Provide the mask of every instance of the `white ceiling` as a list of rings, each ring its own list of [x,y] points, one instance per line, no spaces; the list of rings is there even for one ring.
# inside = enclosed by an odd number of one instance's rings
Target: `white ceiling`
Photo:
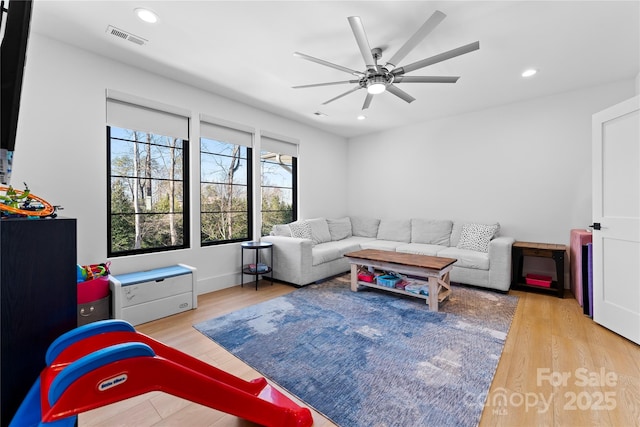
[[[640,1],[303,1],[69,1],[35,0],[32,31],[275,113],[345,137],[349,137],[527,99],[634,77],[640,72]],[[476,41],[480,42],[480,50],[406,74],[462,76],[456,84],[406,83],[397,85],[417,99],[409,105],[388,92],[375,96],[364,121],[357,121],[366,93],[361,89],[327,105],[322,103],[348,90],[350,85],[297,89],[291,86],[354,79],[349,74],[292,56],[296,51],[356,70],[364,70],[364,63],[347,19],[350,15],[361,17],[371,47],[383,47],[381,63],[390,58],[436,9],[448,15],[443,22],[402,61],[403,65]],[[108,24],[148,40],[143,47],[107,34]],[[142,22],[132,12],[140,5],[152,9],[160,16],[160,21],[153,25]],[[524,79],[519,74],[529,66],[541,70],[534,78]],[[324,112],[328,116],[320,119],[313,112]]]

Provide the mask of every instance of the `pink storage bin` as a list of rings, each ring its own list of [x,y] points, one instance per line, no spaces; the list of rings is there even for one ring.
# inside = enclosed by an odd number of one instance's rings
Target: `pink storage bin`
[[[83,304],[101,299],[107,297],[109,294],[109,276],[102,276],[95,279],[77,283],[77,304]]]
[[[530,285],[539,286],[543,287],[550,288],[552,280],[553,279],[549,276],[540,275],[534,274],[527,274],[525,278],[525,280],[526,284]]]
[[[370,273],[359,272],[357,276],[358,280],[366,282],[373,282],[374,280],[374,275]]]

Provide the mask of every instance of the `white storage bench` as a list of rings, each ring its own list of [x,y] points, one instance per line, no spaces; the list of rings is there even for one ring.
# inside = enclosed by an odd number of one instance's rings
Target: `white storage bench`
[[[197,308],[196,269],[187,265],[180,264],[151,270],[110,276],[110,286],[112,293],[112,311],[114,318],[126,320],[133,325],[137,325],[184,311]]]

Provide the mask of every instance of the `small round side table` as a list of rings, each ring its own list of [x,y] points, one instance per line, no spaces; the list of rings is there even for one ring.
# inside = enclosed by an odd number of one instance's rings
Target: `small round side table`
[[[244,285],[244,274],[255,276],[255,285],[257,291],[258,289],[259,276],[263,276],[269,274],[271,283],[273,286],[273,243],[269,242],[251,241],[241,243],[241,267],[242,271],[241,278],[241,286]],[[244,255],[245,250],[254,250],[253,263],[245,264]],[[261,261],[261,252],[268,249],[270,253],[270,262],[267,264]]]

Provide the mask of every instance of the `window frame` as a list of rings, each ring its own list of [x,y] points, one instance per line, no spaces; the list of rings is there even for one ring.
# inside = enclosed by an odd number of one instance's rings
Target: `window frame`
[[[113,235],[112,230],[113,221],[112,223],[113,213],[111,209],[112,199],[112,179],[113,179],[111,162],[112,142],[111,127],[116,128],[137,131],[119,126],[107,124],[106,128],[107,154],[107,180],[106,184],[107,190],[107,257],[112,258],[144,254],[165,252],[190,248],[190,235],[191,223],[190,202],[189,139],[179,138],[182,142],[182,176],[180,180],[173,180],[182,184],[182,243],[179,245],[144,248],[127,250],[114,252],[112,242]],[[138,131],[171,138],[171,136],[157,134],[151,131]],[[169,215],[172,213],[168,212],[159,214]],[[135,144],[139,141],[131,141]],[[189,120],[186,116],[184,119]]]
[[[261,150],[260,157],[260,166],[261,170],[260,175],[260,237],[264,237],[270,233],[268,229],[264,235],[264,216],[265,212],[283,212],[281,211],[270,210],[266,211],[263,208],[263,188],[274,188],[291,189],[292,193],[291,223],[297,221],[298,217],[298,160],[297,156],[291,155],[292,161],[291,165],[292,169],[292,187],[272,186],[274,185],[265,186],[262,181],[263,173],[262,169],[264,165],[262,164],[268,162],[262,159],[263,153],[274,153],[273,151],[267,150]]]
[[[200,217],[200,245],[203,247],[214,246],[253,240],[253,220],[254,216],[253,207],[253,151],[252,147],[241,144],[219,140],[211,137],[207,137],[200,135],[199,161],[201,170],[200,171],[199,185],[200,205],[199,213]],[[202,223],[203,212],[202,199],[202,185],[214,182],[202,182],[202,139],[214,141],[225,144],[238,146],[245,148],[247,154],[245,159],[247,172],[246,181],[247,208],[246,212],[247,216],[247,237],[205,241],[203,240]],[[205,154],[220,155],[225,155],[220,153],[212,153],[208,152]],[[234,213],[232,211],[226,213]]]

